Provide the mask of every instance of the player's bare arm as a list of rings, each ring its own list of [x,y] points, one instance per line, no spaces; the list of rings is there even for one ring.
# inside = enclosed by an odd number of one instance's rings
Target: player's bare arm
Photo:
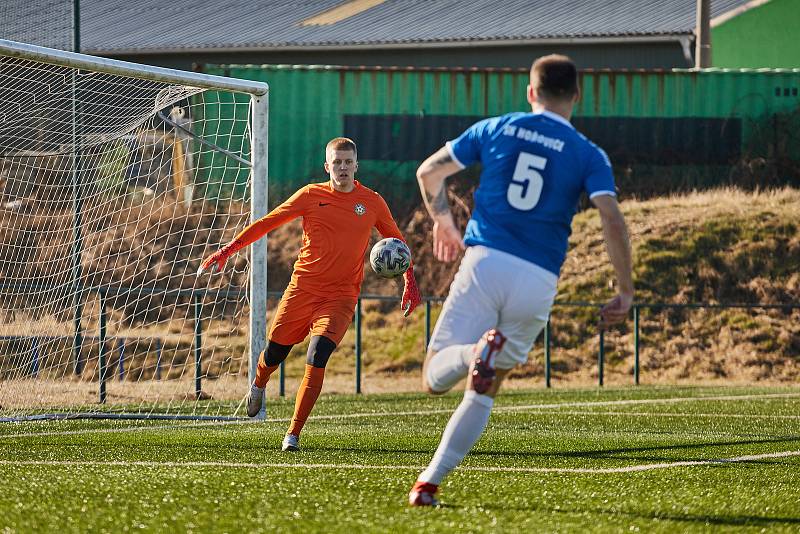
[[[433,239],[434,255],[438,260],[447,262],[455,260],[464,247],[461,233],[456,226],[452,214],[447,197],[446,186],[446,178],[458,172],[461,168],[452,158],[446,147],[442,147],[422,163],[417,171],[417,177],[427,211],[433,220]]]
[[[627,227],[616,198],[610,195],[598,195],[592,199],[593,204],[597,207],[600,214],[607,251],[616,275],[618,294],[601,309],[600,327],[604,329],[611,325],[625,320],[633,301],[634,287],[632,276],[632,265],[631,250]]]
[[[453,161],[446,147],[442,147],[423,162],[417,170],[417,177],[426,207],[431,217],[435,220],[442,218],[452,217],[447,197],[445,184],[446,178],[454,174],[460,170],[459,165]]]

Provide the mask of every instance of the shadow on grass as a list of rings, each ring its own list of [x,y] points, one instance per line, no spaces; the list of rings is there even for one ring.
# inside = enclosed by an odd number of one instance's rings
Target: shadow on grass
[[[713,447],[800,442],[800,436],[786,436],[786,437],[737,441],[704,442],[700,443],[650,446],[646,447],[634,447],[588,450],[541,452],[478,451],[470,452],[471,456],[525,457],[554,457],[600,459],[624,459],[658,461],[676,461],[675,457],[651,456],[637,456],[633,457],[619,456],[628,453],[670,450],[693,450]]]
[[[482,508],[503,511],[514,510],[524,512],[539,512],[557,514],[570,514],[585,515],[585,513],[613,516],[621,516],[649,520],[672,521],[676,522],[706,524],[718,526],[747,526],[766,527],[782,525],[800,525],[800,517],[770,517],[747,515],[675,514],[668,514],[656,512],[646,513],[583,507],[573,510],[561,508],[541,507],[517,507],[502,505],[493,506],[483,504]],[[464,508],[464,505],[447,505],[456,508]]]
[[[561,458],[593,460],[623,460],[643,462],[672,462],[685,459],[710,460],[716,458],[677,458],[663,454],[641,455],[636,453],[664,451],[692,451],[720,447],[792,443],[800,444],[800,436],[791,435],[779,437],[743,440],[706,441],[696,443],[691,443],[598,449],[558,451],[517,451],[484,449],[471,451],[468,458],[482,458],[481,462],[487,465],[491,458],[534,459]],[[192,451],[215,450],[223,445],[227,451],[238,450],[246,457],[253,452],[266,452],[271,453],[279,450],[282,435],[272,432],[265,436],[253,436],[243,439],[232,436],[219,442],[210,443],[200,440],[169,442],[169,448],[173,451]],[[329,453],[334,452],[360,454],[389,454],[432,455],[436,447],[416,446],[378,446],[374,443],[361,445],[314,444],[304,450],[310,453]],[[59,439],[58,443],[41,444],[42,447],[56,446],[63,450],[85,451],[88,445],[81,440],[72,441]],[[767,459],[763,460],[737,462],[737,465],[774,463],[781,464],[780,460]],[[149,439],[142,439],[139,446],[147,446]],[[110,448],[127,446],[123,444],[111,443]],[[726,465],[722,463],[710,465]],[[104,444],[105,449],[110,444]]]
[[[602,450],[551,452],[472,451],[468,456],[474,458],[565,458],[595,460],[605,459],[656,462],[675,462],[684,460],[668,456],[628,456],[624,454],[648,451],[693,449],[726,446],[800,442],[800,437],[796,436],[782,438],[739,441],[707,442],[698,444],[624,448]],[[436,448],[382,447],[362,447],[324,445],[305,448],[304,452],[313,453],[385,454],[432,455]],[[773,464],[782,465],[782,461],[771,459],[736,462],[736,466]],[[685,460],[710,461],[717,458],[689,458]],[[707,464],[719,467],[729,465],[725,462]],[[243,448],[259,448],[263,449],[263,445],[242,447]],[[489,459],[481,463],[487,465],[494,465]],[[572,468],[580,466],[560,466],[566,468]],[[531,467],[545,467],[539,464]]]

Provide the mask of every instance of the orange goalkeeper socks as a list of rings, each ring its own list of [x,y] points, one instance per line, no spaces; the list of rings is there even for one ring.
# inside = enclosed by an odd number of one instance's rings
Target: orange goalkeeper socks
[[[256,376],[254,382],[255,386],[263,389],[266,385],[270,376],[280,365],[267,366],[264,359],[265,355],[265,351],[262,351],[259,357],[256,372]]]
[[[321,391],[325,372],[325,368],[318,368],[306,363],[304,376],[297,394],[293,419],[288,431],[288,434],[299,436],[302,429]]]

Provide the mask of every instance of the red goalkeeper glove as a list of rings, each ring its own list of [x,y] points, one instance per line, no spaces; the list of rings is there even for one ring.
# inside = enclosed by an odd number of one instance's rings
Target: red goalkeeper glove
[[[421,297],[413,272],[413,264],[411,264],[407,270],[403,273],[404,287],[401,303],[401,307],[405,318],[421,303]]]
[[[216,271],[221,272],[228,258],[234,254],[244,246],[240,241],[236,240],[226,245],[203,260],[198,270],[198,275],[211,268],[211,272]]]

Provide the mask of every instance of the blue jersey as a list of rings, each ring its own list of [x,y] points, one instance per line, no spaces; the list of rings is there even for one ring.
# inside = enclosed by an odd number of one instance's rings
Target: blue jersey
[[[479,121],[446,145],[454,161],[464,167],[480,161],[482,165],[479,185],[475,193],[475,207],[467,225],[464,242],[467,246],[482,245],[515,255],[558,275],[566,255],[572,219],[576,211],[581,193],[585,191],[590,198],[602,194],[615,195],[615,185],[610,163],[606,153],[580,133],[564,117],[545,111],[540,113],[512,113]]]

